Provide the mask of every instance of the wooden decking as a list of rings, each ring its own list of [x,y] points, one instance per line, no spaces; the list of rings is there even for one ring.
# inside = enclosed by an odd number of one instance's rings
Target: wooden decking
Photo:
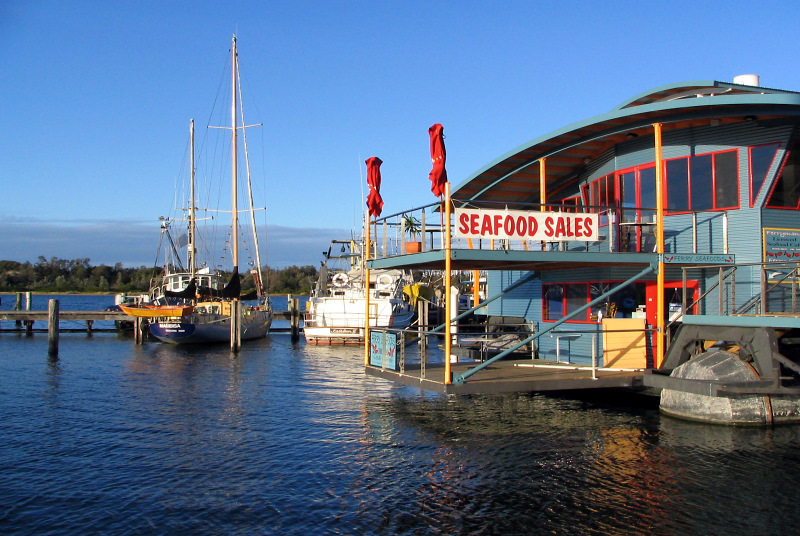
[[[515,392],[529,392],[613,388],[641,388],[644,371],[628,371],[597,368],[593,377],[592,366],[559,364],[553,361],[525,359],[521,360],[500,360],[479,371],[460,384],[452,383],[444,384],[444,363],[426,364],[424,378],[419,364],[406,365],[403,373],[371,366],[365,367],[366,375],[387,379],[405,385],[418,387],[431,391],[448,394],[491,394]],[[477,363],[453,363],[451,369],[454,374],[463,374]]]

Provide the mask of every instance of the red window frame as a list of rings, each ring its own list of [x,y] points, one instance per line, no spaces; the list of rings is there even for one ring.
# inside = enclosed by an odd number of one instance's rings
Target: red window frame
[[[591,282],[578,282],[543,283],[542,288],[542,321],[547,322],[556,322],[569,314],[567,286],[585,286],[585,301],[581,302],[581,306],[586,305],[589,301]],[[562,288],[562,302],[561,309],[563,313],[559,318],[550,319],[545,317],[549,315],[549,306],[547,298],[547,287],[555,287],[557,286]],[[587,308],[581,320],[580,316],[565,322],[569,323],[590,323],[590,309]]]
[[[669,199],[669,178],[667,172],[667,162],[673,162],[679,160],[686,160],[688,181],[686,193],[687,197],[686,201],[687,209],[682,209],[671,212],[667,206],[665,212],[670,215],[685,214],[696,211],[692,206],[692,192],[693,184],[691,170],[691,159],[697,157],[711,156],[711,172],[712,172],[710,196],[711,196],[711,208],[701,210],[705,212],[739,209],[741,204],[740,197],[740,189],[739,150],[735,148],[718,151],[697,154],[665,160],[662,164],[666,195],[666,199]],[[720,206],[717,201],[717,172],[716,159],[718,154],[735,153],[736,159],[736,201],[734,205],[728,206]]]
[[[750,194],[750,198],[749,205],[751,208],[755,207],[755,202],[767,182],[767,175],[778,157],[778,152],[780,148],[780,143],[769,143],[748,147],[748,187]],[[775,149],[770,163],[765,172],[765,176],[759,188],[758,192],[754,192],[753,183],[752,150],[763,147],[774,147]],[[765,204],[772,192],[774,185],[770,189],[769,193],[765,197]],[[790,207],[782,207],[786,209]]]
[[[787,206],[777,206],[769,204],[775,189],[778,185],[779,179],[782,175],[786,164],[789,160],[791,152],[792,151],[786,150],[782,158],[781,164],[775,176],[776,177],[765,200],[765,207],[770,209],[783,210],[800,210],[800,199],[798,199],[798,203],[795,207]]]

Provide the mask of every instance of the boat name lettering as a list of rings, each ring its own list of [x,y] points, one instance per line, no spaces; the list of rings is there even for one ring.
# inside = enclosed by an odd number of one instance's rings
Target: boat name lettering
[[[461,238],[510,239],[554,241],[598,241],[599,214],[507,210],[485,209],[455,209],[456,227],[455,235]]]

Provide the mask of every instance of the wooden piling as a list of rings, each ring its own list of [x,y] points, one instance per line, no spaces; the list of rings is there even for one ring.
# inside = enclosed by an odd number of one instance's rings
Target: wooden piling
[[[32,311],[32,292],[28,291],[29,292],[25,292],[25,311]],[[25,330],[26,336],[32,336],[33,323],[32,319],[25,322]]]
[[[135,317],[134,322],[134,344],[139,345],[143,343],[143,321],[142,317]]]
[[[50,357],[57,357],[58,353],[59,331],[59,301],[55,299],[50,299],[48,303],[48,353]]]
[[[19,311],[23,310],[22,309],[22,294],[23,293],[19,292],[16,295],[16,299],[15,303],[14,310]],[[22,326],[22,322],[18,319],[15,324],[18,328]]]
[[[291,342],[295,343],[299,341],[300,335],[300,323],[299,300],[298,298],[293,298],[291,294],[288,297],[288,304],[290,316],[291,328]]]

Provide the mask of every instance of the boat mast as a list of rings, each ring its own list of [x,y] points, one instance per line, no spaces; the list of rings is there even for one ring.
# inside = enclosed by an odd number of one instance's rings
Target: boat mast
[[[191,169],[190,174],[190,197],[189,220],[188,250],[190,278],[194,279],[196,270],[196,259],[195,236],[196,225],[195,216],[195,169],[194,136],[194,122],[192,118],[190,121],[190,165]]]
[[[237,78],[238,59],[236,48],[236,36],[234,35],[232,41],[232,103],[231,112],[232,134],[232,245],[233,265],[234,273],[238,272],[238,210],[237,187],[237,175],[238,171],[237,162],[238,158],[237,145]]]
[[[240,104],[239,110],[242,127],[242,134],[245,157],[247,182],[249,201],[250,225],[251,225],[255,252],[255,260],[256,264],[255,269],[251,271],[253,275],[257,294],[260,300],[263,296],[263,276],[261,268],[260,250],[256,225],[254,200],[253,195],[249,154],[247,142],[247,126],[244,119],[243,100],[241,93],[241,83],[238,79],[239,100]]]

